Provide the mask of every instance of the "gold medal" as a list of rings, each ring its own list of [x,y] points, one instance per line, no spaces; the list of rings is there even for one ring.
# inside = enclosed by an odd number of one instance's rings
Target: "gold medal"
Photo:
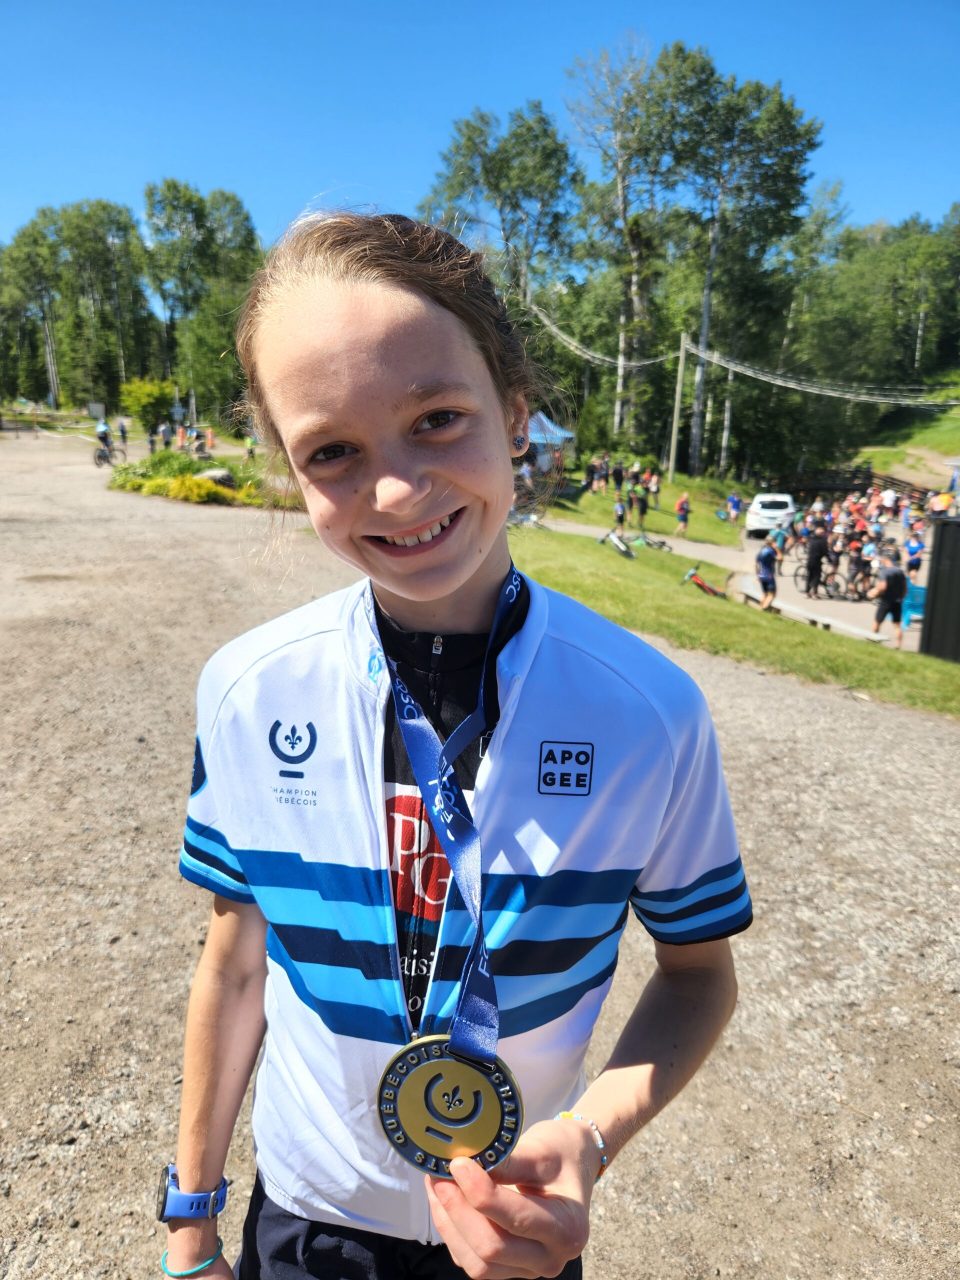
[[[395,1151],[410,1163],[433,1176],[450,1178],[449,1163],[455,1157],[471,1157],[484,1168],[492,1168],[508,1157],[522,1130],[523,1112],[519,1089],[505,1065],[499,1059],[487,1064],[455,1057],[449,1052],[450,1036],[432,1035],[411,1041],[387,1064],[378,1089],[378,1112],[383,1128]]]

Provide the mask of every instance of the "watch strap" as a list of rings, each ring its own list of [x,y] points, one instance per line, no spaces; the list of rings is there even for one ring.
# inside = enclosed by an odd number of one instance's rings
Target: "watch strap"
[[[163,1217],[164,1221],[174,1218],[201,1218],[212,1219],[224,1210],[227,1198],[228,1184],[224,1176],[216,1189],[208,1192],[184,1192],[178,1187],[176,1166],[170,1165],[168,1169],[167,1189]]]

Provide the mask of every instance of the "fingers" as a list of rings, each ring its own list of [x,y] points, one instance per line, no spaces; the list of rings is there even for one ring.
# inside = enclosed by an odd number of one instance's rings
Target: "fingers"
[[[536,1278],[558,1274],[566,1262],[582,1253],[588,1234],[588,1209],[579,1199],[541,1187],[522,1190],[514,1186],[501,1186],[472,1160],[460,1159],[451,1162],[452,1181],[427,1179],[427,1192],[434,1220],[455,1261],[469,1276],[492,1280],[508,1277]],[[529,1170],[533,1171],[537,1157],[531,1156]]]
[[[434,1222],[455,1263],[474,1280],[536,1280],[545,1273],[540,1265],[524,1266],[517,1255],[524,1247],[524,1242],[518,1241],[519,1251],[511,1247],[514,1243],[509,1236],[469,1207],[455,1184],[426,1178],[428,1200]],[[532,1253],[529,1241],[525,1252]]]

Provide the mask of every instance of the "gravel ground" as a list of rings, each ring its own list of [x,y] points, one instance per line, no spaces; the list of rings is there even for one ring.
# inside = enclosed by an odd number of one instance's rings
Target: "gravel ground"
[[[158,1166],[174,1151],[182,1017],[210,902],[176,876],[176,859],[191,759],[194,684],[205,657],[230,636],[347,580],[292,519],[283,529],[259,512],[199,507],[108,492],[82,443],[1,436],[0,612],[6,661],[0,744],[5,816],[0,835],[0,1276],[126,1279],[159,1274],[160,1236],[151,1217]],[[731,1277],[782,1280],[948,1280],[960,1267],[960,1141],[958,1137],[960,725],[698,654],[672,654],[705,688],[718,725],[758,919],[735,943],[742,1000],[722,1044],[683,1096],[624,1152],[597,1190],[586,1272],[588,1280]],[[651,946],[633,925],[592,1051],[599,1066],[651,965]],[[244,1131],[227,1164],[239,1206],[250,1186],[250,1149]],[[224,1223],[229,1253],[236,1249],[242,1212],[232,1207]]]

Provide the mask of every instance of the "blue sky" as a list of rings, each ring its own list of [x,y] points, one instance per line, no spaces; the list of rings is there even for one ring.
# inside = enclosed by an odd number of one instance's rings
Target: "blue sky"
[[[638,0],[488,0],[484,5],[282,0],[267,4],[245,0],[169,0],[149,5],[133,0],[0,0],[0,35],[7,69],[0,140],[0,244],[40,207],[100,197],[128,205],[140,215],[145,183],[173,176],[207,192],[218,186],[240,194],[267,244],[305,207],[346,206],[412,212],[432,182],[454,121],[480,106],[505,118],[512,108],[539,97],[573,141],[576,135],[565,104],[576,92],[565,71],[576,58],[622,44],[631,34],[653,52],[673,40],[706,47],[722,73],[780,83],[805,113],[823,122],[822,145],[813,158],[813,183],[842,181],[849,222],[898,221],[916,212],[937,222],[960,197],[960,0],[780,0],[688,0],[676,5]]]

